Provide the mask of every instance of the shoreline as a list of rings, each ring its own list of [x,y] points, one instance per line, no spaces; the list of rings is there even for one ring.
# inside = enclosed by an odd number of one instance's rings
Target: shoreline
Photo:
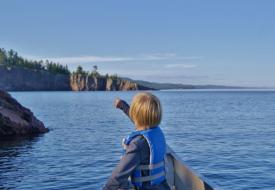
[[[66,92],[81,93],[100,92],[104,92],[108,93],[115,92],[134,92],[147,91],[158,92],[156,91],[165,92],[275,92],[275,88],[268,89],[250,88],[245,89],[241,89],[235,88],[237,89],[169,89],[151,90],[130,90],[126,91],[121,90],[115,91],[106,91],[102,90],[92,91],[74,91],[70,90],[66,91],[59,90],[55,91],[56,90],[44,91],[45,90],[37,91],[33,91],[29,90],[25,91],[6,91],[10,93],[27,92],[25,93],[32,92],[61,92],[59,93]]]

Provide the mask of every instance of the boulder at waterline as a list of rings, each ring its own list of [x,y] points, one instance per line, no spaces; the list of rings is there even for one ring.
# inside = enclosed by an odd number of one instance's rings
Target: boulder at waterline
[[[4,91],[0,90],[0,140],[5,137],[22,136],[33,135],[41,133],[44,133],[49,131],[44,125],[41,121],[38,120],[30,110],[24,107],[18,102],[8,93]]]

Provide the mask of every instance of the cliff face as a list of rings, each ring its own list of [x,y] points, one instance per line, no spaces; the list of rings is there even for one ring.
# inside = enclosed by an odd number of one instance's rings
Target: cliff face
[[[136,83],[126,80],[119,79],[115,79],[107,77],[99,76],[97,77],[89,75],[88,76],[80,74],[72,74],[70,80],[71,89],[74,91],[118,91],[139,90],[150,90],[150,89],[139,85]]]
[[[72,90],[75,91],[102,91],[106,90],[106,79],[103,77],[99,77],[87,76],[80,74],[72,74],[70,78],[70,85]]]
[[[110,91],[115,90],[120,90],[124,91],[133,90],[142,90],[142,89],[146,90],[145,87],[142,87],[135,83],[130,81],[123,80],[119,80],[107,79],[107,81],[106,90]]]
[[[14,67],[8,68],[0,64],[0,89],[7,91],[72,91],[117,91],[140,90],[153,90],[152,88],[148,88],[131,81],[117,78],[113,78],[105,76],[95,76],[84,74],[73,74],[69,75],[61,74],[55,74],[45,71],[38,70],[34,70],[18,67]]]
[[[69,75],[59,74],[55,74],[44,71],[37,71],[24,68],[16,67],[12,67],[8,68],[4,67],[6,66],[0,65],[0,89],[7,91],[63,91],[70,90],[70,77]]]
[[[44,124],[36,118],[30,110],[24,107],[20,104],[6,92],[0,90],[0,140],[5,137],[16,136],[31,135],[40,133],[44,133],[48,131],[48,129],[44,127]]]

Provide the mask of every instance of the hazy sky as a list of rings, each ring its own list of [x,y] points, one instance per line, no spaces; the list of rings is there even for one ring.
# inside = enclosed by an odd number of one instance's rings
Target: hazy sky
[[[123,76],[152,81],[185,83],[194,84],[214,84],[252,86],[264,86],[275,87],[275,0],[269,0],[188,0],[154,0],[73,0],[50,0],[44,1],[30,0],[26,1],[20,0],[0,0],[0,47],[16,50],[20,55],[30,58],[47,59],[66,64],[72,69],[81,64],[86,70],[91,70],[93,65],[98,65],[100,73],[116,73]]]

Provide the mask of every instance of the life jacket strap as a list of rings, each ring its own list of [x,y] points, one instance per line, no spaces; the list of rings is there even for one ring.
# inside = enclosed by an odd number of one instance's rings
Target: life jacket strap
[[[144,165],[140,165],[136,168],[139,170],[151,170],[159,168],[164,166],[164,161],[161,161],[161,162],[154,164]]]
[[[143,182],[152,181],[162,177],[165,176],[165,172],[163,171],[159,173],[154,175],[142,177],[132,178],[132,182],[138,183],[142,182],[141,183]]]
[[[121,146],[122,145],[123,150],[127,150],[126,149],[128,145],[126,144],[125,143],[125,142],[126,141],[124,137],[122,140]]]

